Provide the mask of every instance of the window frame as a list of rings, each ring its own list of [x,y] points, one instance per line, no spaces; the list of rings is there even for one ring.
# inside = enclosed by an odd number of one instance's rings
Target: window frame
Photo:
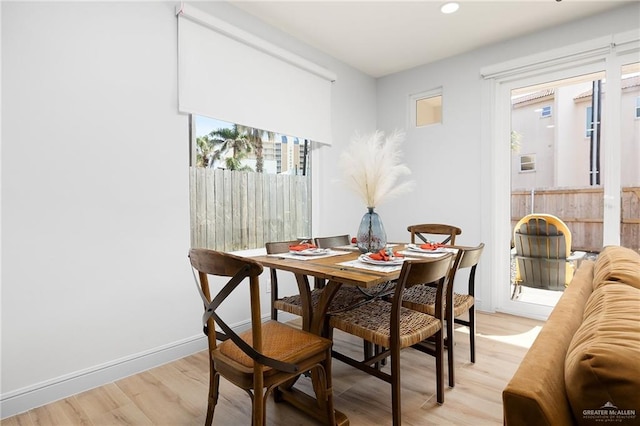
[[[313,234],[314,182],[312,176],[314,157],[310,152],[319,147],[306,139],[259,130],[264,144],[264,160],[277,162],[269,167],[264,167],[262,172],[257,172],[253,166],[255,154],[247,151],[248,156],[241,158],[241,166],[250,166],[253,170],[227,169],[222,162],[234,152],[228,150],[210,166],[196,166],[197,138],[207,136],[217,139],[219,135],[212,133],[235,124],[212,118],[213,123],[206,123],[208,117],[196,114],[189,116],[190,168],[190,237],[192,246],[231,252],[240,252],[262,250],[266,242],[309,238]],[[291,147],[293,165],[282,172],[278,161],[285,161],[285,167],[289,162],[283,154],[278,158],[276,147],[267,150],[267,142]],[[197,129],[197,116],[205,118],[201,129]],[[210,152],[221,146],[214,143]],[[248,134],[256,134],[249,127]]]
[[[593,130],[593,122],[591,121],[592,115],[592,109],[593,109],[591,105],[587,105],[585,109],[585,115],[586,113],[585,122],[585,138],[589,138],[591,137],[591,133]]]
[[[442,86],[433,89],[410,95],[409,98],[409,108],[410,112],[409,117],[409,127],[412,128],[419,129],[443,124],[443,111],[444,99]],[[423,101],[427,101],[438,98],[439,98],[439,105],[436,120],[422,124],[418,124],[419,115],[418,112],[418,102]]]
[[[527,154],[523,154],[519,155],[519,173],[531,173],[536,172],[536,154],[534,153],[531,153]],[[528,165],[528,164],[532,165],[532,168],[528,169],[523,169],[523,165]],[[527,159],[525,158],[529,158],[529,161],[523,162],[523,159]]]

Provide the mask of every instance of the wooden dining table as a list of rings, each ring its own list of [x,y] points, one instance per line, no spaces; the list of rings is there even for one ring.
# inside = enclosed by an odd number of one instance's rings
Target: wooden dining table
[[[347,246],[330,249],[325,255],[307,256],[290,253],[262,255],[251,258],[266,267],[294,273],[301,298],[303,314],[302,319],[302,329],[318,335],[325,335],[325,322],[329,306],[339,289],[343,285],[358,286],[365,291],[381,284],[398,279],[403,265],[383,266],[367,264],[358,260],[361,254],[354,246]],[[280,389],[284,400],[318,418],[322,416],[322,411],[318,409],[316,400],[290,386],[286,389]],[[326,284],[316,305],[311,304],[311,289],[309,277],[313,277],[325,280]],[[411,257],[421,258],[421,254],[407,252],[405,244],[388,244],[393,251],[400,251]],[[348,417],[336,409],[336,420],[338,425],[349,425]]]

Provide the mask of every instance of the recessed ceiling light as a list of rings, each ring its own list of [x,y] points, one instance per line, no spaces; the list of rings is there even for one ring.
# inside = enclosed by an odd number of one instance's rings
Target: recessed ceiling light
[[[444,4],[441,8],[441,12],[445,14],[448,14],[456,12],[459,8],[459,4],[455,2],[451,2]]]

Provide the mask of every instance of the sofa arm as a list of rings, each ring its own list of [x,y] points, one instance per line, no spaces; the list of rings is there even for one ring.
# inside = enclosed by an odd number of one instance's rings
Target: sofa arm
[[[517,426],[524,425],[570,425],[574,423],[570,405],[565,392],[564,366],[567,350],[573,335],[581,323],[585,304],[593,289],[593,261],[584,261],[554,309],[511,380],[503,391],[504,424]]]

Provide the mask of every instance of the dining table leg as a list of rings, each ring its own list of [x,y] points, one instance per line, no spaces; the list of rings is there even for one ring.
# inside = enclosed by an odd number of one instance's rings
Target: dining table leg
[[[342,284],[330,280],[324,287],[318,302],[314,308],[311,297],[311,291],[308,276],[300,274],[295,274],[301,300],[303,312],[302,321],[302,329],[309,332],[326,337],[325,321],[329,306]],[[317,397],[319,387],[328,385],[321,382],[319,375],[315,370],[311,372],[312,385],[316,395],[315,399],[303,392],[293,387],[297,379],[292,380],[285,384],[278,387],[273,393],[277,401],[285,401],[303,411],[320,420],[323,418],[326,401],[319,401]],[[336,425],[343,426],[349,426],[348,418],[344,413],[334,409]],[[332,371],[326,371],[327,380],[331,380]]]

